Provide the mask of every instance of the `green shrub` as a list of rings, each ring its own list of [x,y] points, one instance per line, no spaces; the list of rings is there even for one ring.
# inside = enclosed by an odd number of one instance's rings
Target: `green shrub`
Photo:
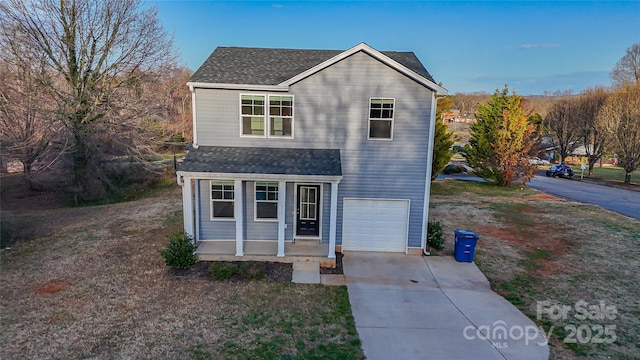
[[[197,247],[193,242],[193,238],[189,235],[183,232],[179,232],[171,236],[169,243],[165,249],[160,251],[160,253],[164,258],[166,265],[174,268],[183,269],[189,268],[197,262],[197,258],[194,253]]]
[[[267,269],[267,264],[263,262],[248,261],[241,264],[239,268],[239,273],[243,279],[248,280],[261,280],[266,277]]]
[[[444,243],[445,241],[441,224],[437,221],[428,221],[428,232],[427,236],[428,246],[436,250],[442,250],[444,247]]]
[[[218,280],[227,280],[229,279],[238,272],[238,267],[234,263],[217,261],[211,263],[208,270],[210,275],[214,278]]]
[[[183,135],[179,133],[177,133],[172,136],[171,141],[176,143],[180,143],[185,141]]]

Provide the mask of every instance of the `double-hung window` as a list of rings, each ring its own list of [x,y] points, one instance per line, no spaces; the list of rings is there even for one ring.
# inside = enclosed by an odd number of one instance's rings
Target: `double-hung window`
[[[255,214],[256,220],[276,220],[278,217],[278,183],[268,182],[255,182]]]
[[[241,136],[248,136],[271,137],[280,137],[289,138],[293,137],[294,104],[294,97],[291,95],[269,95],[241,94]]]
[[[394,110],[395,100],[392,98],[370,98],[369,117],[369,130],[368,139],[382,139],[391,140],[393,136],[393,128]]]
[[[241,95],[241,108],[242,134],[244,135],[265,136],[265,95]]]
[[[270,95],[269,98],[269,136],[292,137],[293,121],[293,96],[274,96]]]
[[[211,181],[211,220],[220,219],[234,219],[234,182],[220,181]]]

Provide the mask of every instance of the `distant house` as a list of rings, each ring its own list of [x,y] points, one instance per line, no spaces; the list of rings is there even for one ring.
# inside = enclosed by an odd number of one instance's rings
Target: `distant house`
[[[363,43],[345,51],[218,47],[187,82],[192,94],[194,141],[177,174],[183,191],[184,229],[197,240],[199,258],[205,260],[274,259],[287,262],[305,259],[317,259],[324,266],[335,266],[336,251],[356,250],[420,253],[425,246],[436,95],[446,94],[412,52],[381,52]]]
[[[444,112],[442,115],[444,121],[447,122],[459,122],[460,116],[460,111],[455,109],[448,112]]]
[[[444,122],[447,123],[471,123],[475,122],[475,118],[474,117],[470,117],[467,113],[463,113],[459,110],[453,108],[450,112],[446,112],[442,114]]]

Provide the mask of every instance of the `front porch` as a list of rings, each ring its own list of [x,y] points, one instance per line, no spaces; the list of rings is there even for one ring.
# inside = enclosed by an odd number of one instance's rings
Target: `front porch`
[[[285,257],[278,257],[278,243],[270,241],[244,241],[244,252],[243,256],[236,256],[236,241],[200,241],[196,253],[198,259],[202,261],[259,261],[291,263],[298,262],[306,262],[310,261],[319,262],[321,267],[332,268],[336,267],[336,259],[327,257],[329,250],[329,244],[325,243],[310,243],[306,242],[297,244],[290,242],[284,243]]]

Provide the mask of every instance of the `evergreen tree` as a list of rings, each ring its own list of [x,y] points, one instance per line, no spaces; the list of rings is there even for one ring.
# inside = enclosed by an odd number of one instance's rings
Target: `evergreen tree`
[[[433,180],[442,172],[449,162],[452,156],[451,147],[454,142],[452,138],[452,132],[450,132],[444,120],[444,113],[450,112],[454,100],[450,97],[440,98],[437,104],[435,129],[434,134],[434,140],[432,166],[431,180]]]
[[[474,169],[477,175],[500,186],[508,186],[512,184],[524,184],[532,177],[535,168],[528,163],[535,140],[535,125],[529,122],[520,103],[522,98],[514,93],[510,96],[508,86],[505,85],[502,91],[496,89],[490,101],[485,105],[480,105],[476,114],[477,122],[471,126],[471,132],[470,145],[464,155],[469,163]]]

